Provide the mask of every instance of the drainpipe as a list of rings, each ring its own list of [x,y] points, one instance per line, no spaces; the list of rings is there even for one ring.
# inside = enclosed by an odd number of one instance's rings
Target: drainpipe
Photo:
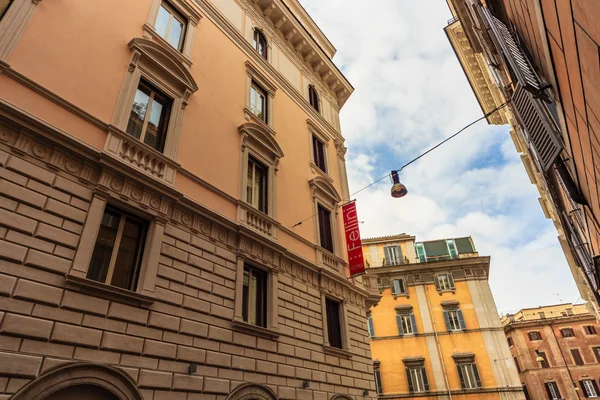
[[[427,304],[428,308],[428,313],[432,322],[433,331],[435,339],[436,345],[442,368],[445,382],[446,383],[449,399],[452,400],[452,395],[448,379],[447,374],[446,368],[442,353],[438,335],[435,320],[432,311],[427,285],[424,284],[425,291]]]
[[[577,399],[580,399],[579,391],[571,370],[562,351],[562,348],[558,341],[556,336],[554,332],[554,328],[551,322],[549,326],[552,334],[552,336],[558,348],[563,362],[567,370],[568,374],[570,378],[576,395],[577,395]]]

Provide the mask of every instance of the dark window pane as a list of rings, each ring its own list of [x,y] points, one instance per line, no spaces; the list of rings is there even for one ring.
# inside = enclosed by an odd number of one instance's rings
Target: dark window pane
[[[150,102],[150,90],[142,84],[140,84],[137,90],[130,116],[126,132],[132,136],[138,139],[141,137],[144,122],[147,109]]]
[[[111,285],[130,290],[136,290],[137,277],[142,256],[143,242],[144,244],[146,233],[146,223],[130,217],[126,217],[111,282]]]
[[[104,213],[95,246],[90,266],[87,274],[87,278],[96,281],[104,283],[105,282],[111,259],[119,225],[121,214],[115,210],[111,209],[107,207]]]
[[[267,59],[267,42],[265,36],[258,29],[254,29],[254,47],[263,58]]]
[[[320,237],[320,246],[329,251],[333,253],[333,241],[331,227],[331,220],[330,211],[318,204],[318,217]]]
[[[577,349],[570,349],[575,365],[584,365],[584,361],[583,360],[580,351]]]
[[[248,312],[249,292],[249,288],[250,276],[249,278],[250,273],[248,267],[244,267],[243,283],[242,302],[242,312],[243,320],[248,323]]]
[[[318,139],[314,136],[313,137],[313,155],[315,163],[323,172],[327,172],[326,169],[325,155],[324,144]]]
[[[267,327],[267,282],[268,276],[266,272],[257,269],[246,265],[244,268],[243,285],[242,302],[242,315],[245,322],[264,327]]]
[[[314,86],[310,85],[309,88],[309,101],[312,107],[318,112],[319,112],[319,100],[317,92]]]
[[[340,317],[340,304],[333,300],[326,298],[326,313],[328,332],[328,337],[330,346],[338,348],[342,348],[341,324]]]
[[[143,80],[141,80],[137,90],[127,128],[127,133],[135,138],[140,139],[150,146],[159,151],[163,150],[170,112],[171,108],[172,100],[165,96],[151,85]]]
[[[474,252],[474,250],[471,242],[469,238],[459,238],[454,240],[456,245],[456,248],[459,254],[466,253],[470,253]]]
[[[254,157],[248,156],[247,197],[247,202],[262,212],[267,213],[268,211],[268,197],[267,193],[268,187],[268,167],[259,162]]]

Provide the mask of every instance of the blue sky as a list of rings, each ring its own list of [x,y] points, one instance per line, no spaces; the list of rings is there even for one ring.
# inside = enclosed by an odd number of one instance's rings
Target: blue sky
[[[490,126],[482,121],[402,171],[401,180],[408,187],[409,195],[399,201],[388,196],[390,186],[387,180],[356,196],[363,238],[407,232],[422,240],[471,235],[480,254],[491,256],[490,284],[500,312],[513,312],[525,307],[576,301],[579,295],[550,221],[546,220],[539,205],[537,189],[530,182],[509,135],[507,126]],[[351,192],[356,191],[415,157],[483,115],[443,30],[451,15],[444,0],[373,0],[369,2],[354,0],[299,0],[338,50],[334,60],[356,89],[341,113],[342,130],[348,145],[347,164]]]

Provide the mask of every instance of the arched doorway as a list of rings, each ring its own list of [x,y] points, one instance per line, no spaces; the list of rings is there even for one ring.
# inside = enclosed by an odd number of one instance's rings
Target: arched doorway
[[[269,387],[261,385],[247,383],[239,386],[230,393],[226,400],[277,400],[277,397],[273,391]]]
[[[48,372],[26,385],[13,396],[11,400],[144,400],[135,383],[122,371],[113,367],[89,363],[77,363],[63,366]]]
[[[109,391],[101,387],[92,385],[79,385],[75,386],[71,386],[53,393],[43,400],[119,400],[116,396]]]

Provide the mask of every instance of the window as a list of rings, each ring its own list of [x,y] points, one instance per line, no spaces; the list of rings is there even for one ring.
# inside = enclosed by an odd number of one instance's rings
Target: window
[[[161,152],[163,151],[172,101],[147,82],[142,79],[138,86],[135,96],[126,130],[128,134],[138,139],[153,148]]]
[[[595,326],[591,325],[587,325],[585,326],[584,327],[584,331],[586,335],[594,335],[596,334],[596,330]]]
[[[375,337],[374,327],[373,323],[373,319],[370,315],[367,319],[367,324],[369,336],[371,338]]]
[[[250,92],[250,111],[257,117],[264,122],[268,122],[267,113],[267,95],[265,90],[263,89],[253,81],[251,85]]]
[[[13,0],[0,0],[0,21],[4,15],[7,11],[11,4],[12,4]]]
[[[390,282],[392,282],[392,294],[395,295],[406,294],[407,292],[406,288],[405,281],[402,277],[398,279],[394,279]]]
[[[575,336],[574,332],[572,328],[564,328],[560,330],[562,337],[566,338],[571,337],[575,337]]]
[[[445,273],[441,274],[438,274],[436,278],[436,286],[438,291],[450,290],[454,290],[455,288],[453,277],[451,273]]]
[[[268,195],[267,196],[268,180],[268,168],[251,156],[249,156],[248,161],[247,192],[246,201],[255,208],[266,214],[268,211],[267,201]]]
[[[450,257],[451,259],[455,259],[457,255],[456,247],[454,241],[455,240],[449,239],[447,240],[447,244],[449,251]]]
[[[402,254],[401,247],[397,245],[393,246],[388,246],[384,247],[384,256],[385,254],[384,262],[384,266],[392,266],[399,265],[403,264],[403,259]]]
[[[545,385],[549,400],[557,400],[562,399],[558,386],[556,382],[546,382]]]
[[[459,378],[463,389],[470,389],[481,388],[482,386],[481,380],[478,371],[477,366],[472,362],[470,363],[458,363],[457,366]]]
[[[463,314],[461,310],[443,310],[444,318],[447,330],[450,331],[457,331],[466,329],[466,325],[464,319]]]
[[[400,335],[414,334],[418,333],[416,322],[416,319],[413,313],[400,313],[396,316],[399,334]]]
[[[172,46],[177,50],[181,51],[183,47],[184,36],[187,23],[186,19],[177,11],[167,3],[163,1],[160,6],[155,25],[156,32]]]
[[[532,331],[528,333],[529,340],[531,341],[542,340],[542,338],[540,332],[536,331]]]
[[[318,207],[318,216],[319,230],[320,246],[325,249],[332,253],[334,252],[333,245],[333,240],[331,226],[331,214],[329,210],[319,204]]]
[[[521,372],[521,368],[517,357],[513,357],[515,364],[516,368],[519,374]]]
[[[523,389],[525,397],[525,400],[530,400],[531,398],[530,396],[526,385],[523,385]]]
[[[268,50],[267,41],[264,35],[260,30],[255,28],[254,30],[253,43],[254,47],[257,51],[264,59],[268,59]]]
[[[577,349],[570,349],[571,354],[575,365],[584,365],[584,361],[579,350]]]
[[[543,359],[543,360],[539,362],[542,369],[543,368],[547,368],[551,367],[549,365],[548,359],[545,352],[541,351],[537,351],[537,355]],[[537,359],[537,356],[536,357]]]
[[[600,347],[593,347],[592,350],[595,356],[598,363],[600,363]]]
[[[514,345],[513,341],[511,337],[509,337],[507,338],[507,342],[510,348],[511,347]]]
[[[429,391],[429,384],[427,379],[426,372],[424,366],[417,367],[407,367],[406,372],[409,389],[410,393],[418,392],[422,392]]]
[[[318,112],[320,112],[319,99],[318,94],[314,86],[313,85],[309,85],[308,87],[309,101],[312,107]]]
[[[378,363],[374,366],[374,377],[376,389],[376,393],[379,394],[383,394],[382,385],[381,375],[380,370]]]
[[[426,258],[424,248],[423,243],[416,243],[415,246],[416,252],[420,262],[426,262]]]
[[[333,347],[341,349],[343,348],[342,337],[341,325],[340,310],[340,303],[336,301],[326,297],[326,311],[329,345]]]
[[[588,398],[594,398],[599,397],[599,393],[598,387],[595,381],[590,379],[580,380],[580,384],[582,388],[585,397]]]
[[[312,137],[313,149],[313,158],[314,162],[323,172],[327,173],[326,160],[325,146],[323,142],[313,135]]]
[[[255,325],[263,327],[267,327],[267,272],[255,268],[248,265],[244,265],[242,300],[242,311],[243,321]]]
[[[97,238],[87,275],[88,279],[129,290],[134,291],[136,290],[141,262],[148,225],[146,221],[110,206],[106,206]]]

